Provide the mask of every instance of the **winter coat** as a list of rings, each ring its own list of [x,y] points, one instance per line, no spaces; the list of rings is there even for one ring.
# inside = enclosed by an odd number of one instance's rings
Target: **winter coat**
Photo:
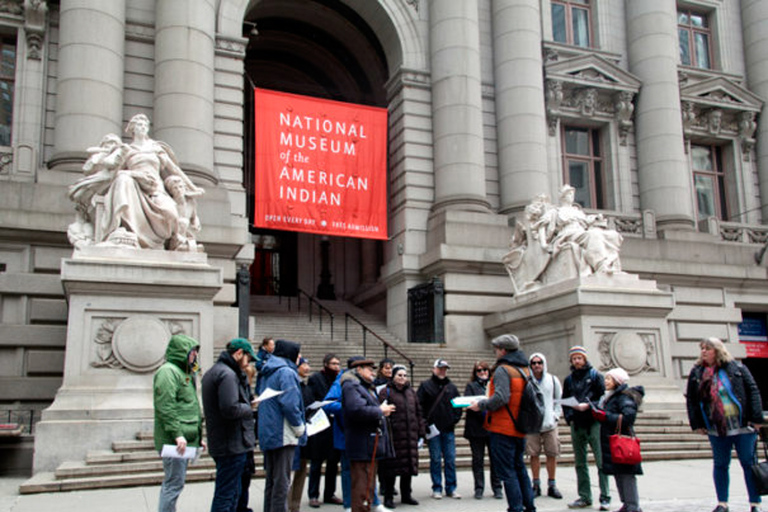
[[[748,369],[742,364],[736,361],[730,361],[718,370],[721,380],[725,377],[730,384],[730,395],[740,410],[740,427],[746,427],[750,423],[763,424],[762,403],[760,392],[753,377]],[[690,425],[693,430],[704,428],[710,429],[710,419],[705,416],[701,397],[699,392],[704,369],[704,365],[695,365],[689,374],[686,397],[688,416]]]
[[[562,396],[562,388],[559,379],[554,375],[548,373],[548,369],[546,357],[541,353],[534,353],[528,358],[529,362],[534,358],[538,358],[542,360],[543,364],[543,371],[541,379],[536,379],[531,369],[532,381],[541,391],[544,399],[545,414],[540,432],[547,432],[555,428],[559,420],[563,413],[562,407],[559,401]]]
[[[242,371],[237,363],[227,351],[222,351],[218,360],[204,376],[202,380],[202,392],[207,431],[209,453],[212,457],[235,455],[253,450],[255,444],[254,421],[246,375]]]
[[[643,474],[641,464],[620,464],[612,462],[609,443],[609,437],[615,434],[619,415],[623,415],[622,419],[621,434],[626,435],[632,435],[637,413],[644,396],[644,388],[640,386],[629,388],[625,383],[618,387],[602,406],[607,418],[600,424],[600,438],[602,457],[602,471],[607,474],[633,474],[638,475]]]
[[[262,369],[263,378],[259,394],[268,389],[284,392],[259,404],[259,423],[258,427],[259,445],[262,451],[267,451],[288,446],[305,446],[307,437],[306,432],[304,401],[302,395],[300,381],[295,363],[287,358],[281,357],[273,353]]]
[[[196,391],[195,377],[189,368],[188,359],[190,351],[199,346],[198,341],[183,335],[173,335],[170,340],[166,352],[166,361],[154,375],[153,384],[154,412],[154,439],[155,447],[159,452],[165,444],[175,445],[177,437],[183,436],[189,446],[198,447],[202,438],[202,421],[200,407]]]
[[[390,405],[395,405],[396,409],[387,419],[394,451],[394,458],[381,461],[379,467],[380,474],[388,476],[403,475],[417,475],[419,462],[418,443],[419,438],[423,438],[426,433],[426,424],[423,418],[417,394],[408,382],[401,390],[391,383],[379,392],[379,400],[382,404],[386,400]]]
[[[604,379],[602,375],[593,368],[588,361],[583,368],[579,369],[571,368],[571,374],[565,378],[562,395],[563,399],[574,397],[580,402],[590,402],[596,404],[605,391]],[[568,424],[573,424],[577,427],[590,427],[595,421],[589,409],[585,411],[579,411],[566,406],[563,410],[564,416]]]
[[[419,399],[422,412],[426,421],[427,426],[434,424],[441,433],[446,433],[453,432],[456,424],[461,420],[462,409],[453,407],[451,403],[452,399],[460,396],[457,388],[448,378],[440,379],[433,375],[428,379],[423,381],[419,387],[417,394]],[[438,396],[445,386],[446,389],[438,404],[433,407]]]
[[[307,450],[310,459],[315,460],[326,460],[331,456],[334,448],[333,441],[333,429],[329,428],[318,433],[308,439]],[[319,371],[310,376],[307,383],[308,398],[305,402],[305,407],[316,401],[323,401],[335,379],[336,376],[330,376],[323,371]],[[332,425],[335,418],[331,415],[328,415]]]
[[[466,410],[465,427],[463,437],[467,439],[485,438],[489,437],[489,432],[483,427],[485,412]],[[464,396],[473,396],[486,395],[488,380],[482,381],[477,378],[465,386]]]
[[[511,417],[519,418],[520,410],[520,405],[527,376],[529,372],[528,367],[528,361],[524,353],[519,349],[507,353],[498,359],[493,369],[493,374],[489,386],[488,394],[490,398],[479,402],[480,411],[486,411],[484,427],[491,432],[513,437],[525,437],[524,433],[520,432]]]
[[[376,459],[382,459],[392,457],[392,447],[384,420],[384,416],[377,398],[374,393],[372,385],[363,381],[353,369],[343,374],[340,380],[342,392],[342,406],[345,430],[346,454],[350,461],[372,460],[374,446],[376,442],[376,433],[380,433],[376,450]]]

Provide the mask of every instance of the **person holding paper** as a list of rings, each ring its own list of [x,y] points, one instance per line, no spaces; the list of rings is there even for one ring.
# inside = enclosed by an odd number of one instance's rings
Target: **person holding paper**
[[[482,499],[485,486],[485,476],[484,467],[486,450],[490,454],[489,432],[483,426],[485,414],[478,411],[467,410],[463,437],[469,441],[472,455],[472,468],[474,483],[474,499]],[[464,396],[476,396],[485,395],[490,376],[490,369],[488,363],[484,361],[476,361],[473,367],[471,377],[465,388]],[[503,499],[502,486],[492,461],[490,467],[491,486],[494,498]]]
[[[176,451],[180,456],[184,455],[188,447],[205,446],[202,442],[202,418],[196,391],[195,373],[199,370],[197,360],[199,349],[199,342],[187,336],[178,334],[171,337],[166,350],[166,361],[156,372],[153,379],[154,429],[155,449],[161,452],[164,445],[175,445]],[[164,479],[161,488],[158,508],[159,512],[175,512],[177,500],[184,487],[189,458],[163,457]]]
[[[323,496],[323,502],[327,504],[340,505],[344,502],[335,495],[340,453],[333,447],[333,429],[327,429],[309,438],[307,444],[307,450],[310,460],[309,481],[308,490],[309,506],[313,508],[319,508],[321,504],[319,498],[323,463],[325,463],[325,484]],[[323,359],[323,368],[309,377],[307,384],[309,400],[304,405],[308,406],[315,402],[322,402],[340,371],[340,360],[334,353],[327,353]],[[328,417],[333,422],[333,415]]]
[[[253,450],[255,445],[254,422],[250,391],[244,370],[256,356],[249,341],[243,338],[235,338],[229,342],[215,364],[205,374],[202,381],[202,392],[208,439],[209,451],[216,464],[216,477],[213,500],[211,507],[211,512],[235,512],[242,489],[242,475],[244,471],[248,452]]]
[[[309,459],[309,454],[306,447],[297,446],[295,449],[292,467],[293,471],[293,476],[289,492],[288,509],[289,512],[299,512],[301,499],[307,474]],[[300,385],[305,406],[312,403],[312,397],[305,381],[309,376],[311,369],[309,361],[301,357],[297,366],[297,371],[298,375],[301,380]],[[305,419],[309,419],[311,414],[309,410],[306,410]]]
[[[277,340],[273,354],[262,369],[263,377],[259,391],[260,395],[268,388],[282,393],[259,403],[259,444],[264,455],[265,479],[264,502],[264,512],[285,512],[288,506],[291,466],[296,446],[305,446],[307,441],[304,403],[297,368],[300,356],[300,343],[283,340]]]
[[[457,485],[455,459],[456,455],[454,430],[461,417],[462,409],[453,407],[451,403],[452,399],[459,396],[459,391],[447,376],[447,372],[450,366],[444,359],[436,359],[433,365],[433,374],[431,378],[422,382],[417,392],[428,429],[432,430],[436,428],[440,433],[434,436],[428,436],[428,443],[430,458],[430,472],[432,484],[432,499],[441,499],[443,490],[441,470],[441,465],[444,465],[446,497],[460,499],[461,495],[456,490]]]
[[[418,501],[412,497],[412,477],[418,474],[419,459],[418,446],[419,439],[424,437],[426,432],[426,424],[422,416],[420,405],[416,393],[411,386],[405,366],[395,365],[392,369],[392,377],[390,383],[380,390],[378,396],[380,402],[394,405],[395,409],[388,418],[394,451],[394,458],[380,461],[379,472],[382,483],[382,493],[384,497],[384,506],[390,509],[396,508],[393,501],[395,480],[400,475],[400,485],[401,503],[411,505],[418,505]]]

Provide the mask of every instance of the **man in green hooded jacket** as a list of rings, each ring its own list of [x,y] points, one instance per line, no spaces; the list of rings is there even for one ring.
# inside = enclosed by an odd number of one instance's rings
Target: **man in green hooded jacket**
[[[175,445],[178,453],[182,456],[188,447],[200,447],[202,443],[202,423],[200,406],[197,398],[195,376],[199,346],[197,341],[187,336],[179,334],[171,337],[166,352],[166,361],[155,374],[153,384],[154,408],[154,443],[157,450],[162,451],[163,445]],[[163,457],[164,480],[160,491],[159,512],[175,512],[177,499],[184,488],[187,466],[190,459]]]

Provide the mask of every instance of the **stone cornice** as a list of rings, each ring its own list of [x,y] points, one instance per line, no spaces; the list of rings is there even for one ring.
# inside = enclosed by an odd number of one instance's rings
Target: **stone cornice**
[[[216,55],[230,57],[240,59],[244,59],[246,54],[246,50],[248,42],[248,38],[239,37],[241,38],[220,35],[217,35],[216,40]]]
[[[399,68],[397,72],[383,85],[387,93],[389,102],[401,91],[403,87],[412,87],[426,90],[430,90],[431,84],[431,77],[430,73],[426,71],[406,68]]]

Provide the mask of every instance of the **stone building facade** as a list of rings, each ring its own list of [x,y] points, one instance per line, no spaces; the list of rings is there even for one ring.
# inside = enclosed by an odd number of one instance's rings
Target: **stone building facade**
[[[211,263],[223,269],[225,286],[214,299],[217,343],[236,333],[235,286],[237,268],[251,264],[256,293],[274,293],[276,279],[313,294],[321,281],[321,254],[327,250],[335,296],[385,316],[390,330],[402,339],[408,339],[408,289],[438,276],[445,287],[445,343],[472,350],[488,342],[483,318],[510,307],[512,288],[502,264],[516,218],[531,198],[544,192],[554,198],[562,184],[571,183],[586,210],[603,213],[624,236],[622,266],[672,293],[674,305],[667,318],[672,376],[682,380],[698,354],[698,338],[715,335],[731,342],[735,356],[746,356],[737,328],[746,316],[764,324],[768,306],[767,265],[758,252],[768,240],[768,126],[760,117],[768,91],[768,2],[755,0],[59,0],[1,0],[0,15],[0,402],[10,407],[45,406],[60,386],[66,336],[67,306],[59,275],[61,259],[72,254],[65,232],[75,212],[65,192],[81,173],[87,150],[108,133],[121,133],[128,118],[141,111],[152,119],[152,136],[173,146],[185,172],[208,191],[198,206],[204,229],[200,236]],[[253,86],[385,107],[389,109],[389,240],[384,243],[354,239],[323,240],[315,235],[260,232],[249,229],[252,120],[250,97]]]

